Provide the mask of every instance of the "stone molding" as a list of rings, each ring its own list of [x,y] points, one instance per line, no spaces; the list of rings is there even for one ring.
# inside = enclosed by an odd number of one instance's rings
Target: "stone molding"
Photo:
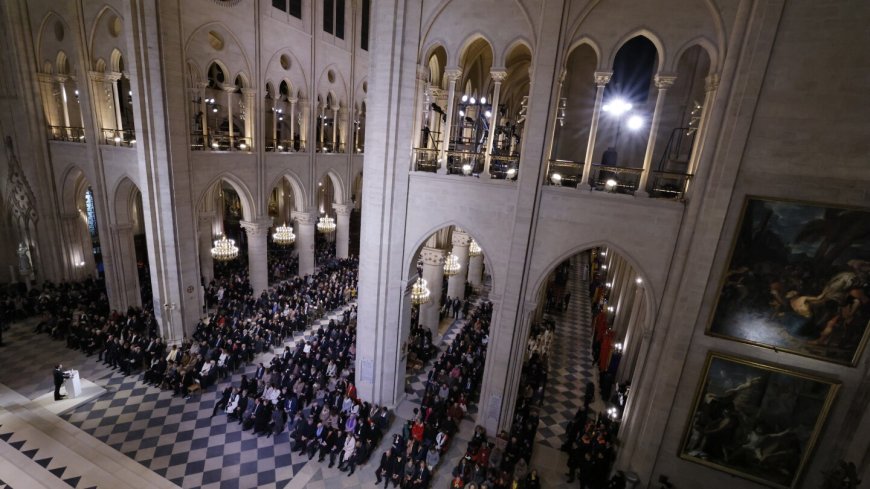
[[[265,236],[267,235],[272,224],[271,218],[262,218],[254,221],[240,221],[240,225],[249,237],[260,236]]]
[[[662,74],[660,75],[655,75],[655,86],[660,90],[666,90],[670,88],[678,77],[675,75],[668,75]]]
[[[335,211],[337,216],[350,216],[354,208],[354,204],[333,204],[332,206]]]
[[[420,255],[424,265],[437,266],[443,266],[445,259],[446,254],[445,250],[439,249],[438,248],[424,247],[421,252]]]
[[[609,71],[595,71],[594,74],[594,81],[597,87],[603,87],[607,85],[612,78],[613,72]]]

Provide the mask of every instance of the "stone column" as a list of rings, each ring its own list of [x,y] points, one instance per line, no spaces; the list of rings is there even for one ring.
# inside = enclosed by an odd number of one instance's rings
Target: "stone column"
[[[352,203],[345,204],[333,204],[336,214],[336,236],[335,234],[336,257],[340,259],[349,257],[350,216],[354,207]]]
[[[241,221],[241,226],[245,231],[247,235],[248,251],[248,262],[250,283],[253,290],[254,297],[258,297],[268,286],[267,242],[267,235],[271,226],[271,218],[263,218],[253,221]]]
[[[299,262],[298,269],[298,275],[303,276],[314,273],[315,267],[314,253],[315,243],[315,227],[317,220],[317,214],[314,212],[293,212],[292,216],[296,221],[295,231],[296,237],[296,248],[298,255]]]
[[[445,251],[437,248],[424,247],[421,252],[421,256],[423,263],[423,278],[427,283],[431,296],[431,300],[426,304],[420,306],[419,323],[421,326],[428,327],[432,332],[433,342],[437,342],[438,334],[438,329],[440,321],[441,295],[443,284],[443,267],[446,255]]]
[[[333,113],[333,119],[332,142],[332,153],[339,153],[338,140],[338,132],[340,124],[339,119],[339,114],[340,106],[336,104],[337,105],[332,106],[331,109]]]
[[[57,126],[57,113],[56,100],[53,94],[53,87],[54,79],[50,74],[44,73],[37,73],[37,78],[39,82],[40,92],[42,99],[43,107],[46,121],[49,126]]]
[[[418,65],[416,72],[416,90],[415,101],[417,106],[416,108],[413,127],[414,141],[420,141],[415,147],[426,147],[426,142],[422,140],[422,130],[424,125],[423,120],[428,113],[427,100],[429,71],[427,65]]]
[[[249,88],[243,88],[241,90],[243,97],[245,106],[244,131],[245,143],[247,147],[246,150],[250,151],[253,147],[253,137],[254,111],[256,90]]]
[[[465,286],[468,274],[469,259],[468,255],[471,238],[469,235],[457,229],[452,233],[452,253],[456,257],[460,267],[459,273],[448,278],[448,296],[463,299],[465,298]]]
[[[627,319],[626,333],[623,341],[624,353],[618,369],[616,377],[619,382],[623,382],[630,380],[640,348],[640,341],[643,337],[644,326],[641,322],[641,317],[643,313],[644,293],[643,283],[638,283],[635,288],[630,312],[627,315]]]
[[[115,120],[116,122],[115,127],[118,131],[123,130],[123,125],[121,113],[121,99],[119,95],[117,82],[121,79],[122,75],[121,73],[111,73],[106,77],[105,82],[111,85],[111,89],[113,94],[113,100],[115,112]]]
[[[439,154],[439,160],[437,173],[442,174],[447,174],[447,168],[446,164],[447,160],[446,152],[449,148],[451,136],[451,130],[454,112],[455,93],[456,83],[460,78],[462,73],[460,69],[450,69],[445,71],[444,75],[448,81],[448,90],[447,103],[445,108],[446,114],[446,120],[442,136],[441,146]]]
[[[495,132],[499,117],[500,88],[502,83],[507,77],[507,71],[491,71],[491,75],[494,85],[492,100],[491,99],[492,114],[489,123],[489,128],[485,153],[485,164],[483,173],[485,177],[489,177],[490,173],[491,155],[495,136]]]
[[[118,244],[116,258],[116,265],[121,275],[123,291],[119,296],[121,300],[121,304],[124,309],[131,306],[136,307],[141,307],[141,297],[136,256],[132,228],[130,224],[112,225],[112,230],[115,238]]]
[[[290,107],[290,119],[289,146],[291,149],[291,151],[295,151],[295,141],[296,127],[295,129],[296,121],[296,106],[298,99],[294,97],[289,99]]]
[[[308,145],[313,143],[309,140],[310,136],[308,132],[309,130],[310,119],[311,115],[310,104],[307,100],[303,99],[299,101],[299,121],[300,125],[299,129],[300,139],[300,150],[305,151],[309,151],[310,149]]]
[[[212,227],[215,217],[215,213],[200,213],[198,216],[198,231],[199,253],[200,273],[203,283],[207,286],[214,278],[213,258],[211,254],[211,249],[213,245],[213,234]]]
[[[325,137],[325,115],[326,103],[324,100],[323,105],[319,105],[319,119],[318,123],[320,126],[320,132],[318,140],[318,151],[323,152],[324,146],[323,148]]]
[[[229,149],[231,152],[234,148],[233,110],[232,106],[233,102],[232,96],[236,89],[235,85],[230,87],[223,87],[227,95],[227,109],[228,127]],[[218,126],[219,129],[219,123]]]
[[[712,109],[712,105],[718,88],[720,78],[719,75],[714,73],[705,78],[705,98],[703,104],[701,117],[697,128],[694,142],[689,160],[688,173],[694,175],[697,170],[697,161],[706,139],[706,129]]]
[[[655,84],[658,90],[653,116],[651,121],[649,137],[643,164],[643,168],[637,193],[641,196],[648,196],[647,186],[649,178],[661,116],[668,88],[671,87],[676,79],[676,76],[670,75],[655,75]]]
[[[482,285],[483,280],[483,270],[484,258],[482,253],[478,255],[469,257],[468,264],[468,282],[476,289]]]
[[[208,82],[200,82],[197,87],[200,101],[200,110],[202,113],[201,125],[202,129],[204,149],[210,149],[210,144],[208,140],[208,106],[206,102],[206,89],[208,86]]]
[[[603,99],[604,89],[609,82],[612,76],[613,72],[594,72],[594,79],[596,86],[596,95],[586,152],[584,162],[583,171],[580,183],[577,188],[590,189],[591,187],[588,182],[591,173],[592,161],[593,160],[598,127]]]

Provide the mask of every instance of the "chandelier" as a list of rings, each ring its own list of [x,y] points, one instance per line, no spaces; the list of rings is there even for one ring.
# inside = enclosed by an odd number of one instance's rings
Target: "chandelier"
[[[481,255],[482,254],[482,250],[479,245],[473,238],[469,246],[469,257],[476,257]]]
[[[235,240],[228,239],[223,234],[219,240],[214,241],[214,245],[211,251],[212,256],[215,260],[222,261],[227,261],[235,259],[238,256],[239,250],[235,244]]]
[[[445,261],[444,268],[444,275],[451,276],[456,275],[459,271],[461,267],[458,260],[457,256],[450,252],[447,256]]]
[[[411,300],[413,305],[420,305],[428,303],[431,299],[430,296],[430,292],[427,286],[427,282],[419,276],[417,280],[413,285],[411,292]]]
[[[279,245],[292,245],[295,241],[296,237],[294,233],[292,227],[287,227],[286,222],[283,226],[278,226],[272,236],[273,242]]]
[[[331,217],[327,216],[324,216],[319,218],[317,225],[317,230],[324,234],[328,234],[334,232],[336,228],[335,220]]]

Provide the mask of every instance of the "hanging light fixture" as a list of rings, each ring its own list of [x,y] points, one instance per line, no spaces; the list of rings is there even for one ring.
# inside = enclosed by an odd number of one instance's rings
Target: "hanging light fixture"
[[[272,236],[273,242],[279,245],[292,245],[295,241],[296,237],[293,232],[293,228],[286,225],[286,222],[283,226],[278,226]]]
[[[326,234],[332,233],[336,230],[336,226],[335,221],[332,217],[328,216],[324,216],[319,218],[319,220],[317,224],[317,228],[319,232]]]
[[[459,271],[461,267],[457,256],[450,252],[447,256],[445,261],[444,268],[444,275],[449,276],[447,277],[456,275]]]
[[[214,245],[211,251],[212,256],[215,260],[222,261],[229,261],[234,259],[238,256],[239,250],[234,240],[228,239],[223,234],[219,240],[214,241]]]
[[[425,280],[420,277],[418,277],[417,281],[413,284],[411,292],[411,300],[413,305],[420,305],[428,303],[431,299],[429,289],[428,289],[426,280]]]
[[[481,255],[482,254],[482,250],[478,243],[476,242],[473,238],[469,246],[469,257],[476,257]]]

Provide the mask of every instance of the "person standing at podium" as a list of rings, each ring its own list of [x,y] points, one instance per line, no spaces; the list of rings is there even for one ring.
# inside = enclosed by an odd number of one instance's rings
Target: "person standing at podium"
[[[54,391],[54,397],[55,401],[60,400],[67,396],[60,394],[60,388],[65,380],[63,379],[69,378],[69,375],[63,372],[62,368],[62,364],[57,364],[54,369],[53,373],[54,383],[55,388]]]

